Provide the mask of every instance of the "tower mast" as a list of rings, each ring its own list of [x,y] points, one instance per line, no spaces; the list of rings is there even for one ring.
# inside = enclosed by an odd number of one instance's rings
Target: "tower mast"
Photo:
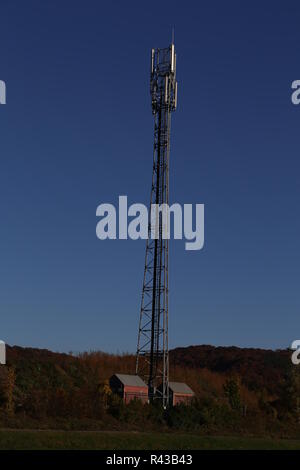
[[[177,102],[176,59],[175,48],[173,43],[167,48],[151,50],[151,65],[150,88],[152,103],[152,111],[154,118],[154,141],[152,181],[149,216],[148,235],[146,250],[143,286],[139,325],[136,361],[136,373],[142,376],[147,382],[149,391],[149,400],[162,399],[163,408],[167,407],[169,399],[168,318],[168,255],[169,241],[166,235],[170,229],[163,224],[169,223],[164,219],[163,210],[150,211],[153,206],[162,208],[164,204],[169,206],[169,164],[171,112],[176,110]]]

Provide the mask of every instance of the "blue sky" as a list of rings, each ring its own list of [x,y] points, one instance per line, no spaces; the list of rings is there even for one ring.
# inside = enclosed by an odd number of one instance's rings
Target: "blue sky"
[[[299,218],[299,144],[300,108],[291,104],[291,81],[299,79],[300,7],[296,1],[208,1],[198,2],[74,1],[4,1],[0,4],[0,79],[7,83],[7,106],[0,106],[0,338],[11,344],[48,348],[61,351],[100,349],[113,352],[135,350],[143,272],[145,241],[101,241],[96,238],[96,207],[103,202],[116,203],[119,195],[127,194],[129,203],[148,202],[151,180],[153,127],[149,91],[149,54],[151,47],[168,47],[174,24],[177,55],[178,109],[172,118],[170,196],[172,203],[205,203],[205,248],[198,252],[186,252],[183,241],[170,242],[170,347],[198,344],[231,345],[275,348],[286,347],[300,335],[299,312],[300,229]]]

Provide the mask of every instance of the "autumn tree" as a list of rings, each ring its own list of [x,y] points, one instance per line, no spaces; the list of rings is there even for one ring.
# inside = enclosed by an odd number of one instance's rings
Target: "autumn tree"
[[[284,407],[291,415],[295,417],[299,424],[300,422],[300,372],[299,368],[295,367],[290,367],[286,375],[281,394],[281,401]]]
[[[14,399],[15,377],[15,371],[13,367],[7,367],[1,367],[0,382],[0,399],[7,413],[11,414],[14,413]]]
[[[227,397],[229,404],[233,410],[239,411],[240,410],[242,405],[241,402],[240,384],[240,380],[237,378],[229,378],[231,379],[227,379],[223,387],[224,388],[225,396]]]
[[[105,410],[106,409],[108,408],[108,404],[109,398],[112,392],[110,387],[109,384],[109,380],[105,380],[101,382],[100,381],[98,388],[98,389],[100,400]]]

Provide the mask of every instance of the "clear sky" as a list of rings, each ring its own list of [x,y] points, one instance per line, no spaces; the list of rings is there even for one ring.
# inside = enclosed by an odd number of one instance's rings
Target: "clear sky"
[[[116,203],[119,195],[127,194],[130,202],[148,202],[151,181],[153,128],[149,91],[149,55],[151,47],[167,47],[170,42],[172,25],[175,25],[175,44],[177,52],[178,108],[172,119],[170,190],[171,202],[205,204],[205,248],[200,252],[186,252],[183,241],[171,241],[170,264],[170,347],[198,344],[230,345],[277,348],[286,347],[300,336],[299,308],[300,240],[299,206],[300,108],[291,103],[291,82],[300,78],[300,6],[298,1],[212,1],[168,2],[70,0],[34,1],[2,0],[0,6],[0,79],[7,83],[7,106],[0,106],[0,337],[10,344],[48,348],[61,351],[99,349],[112,352],[135,350],[142,283],[145,241],[101,241],[96,238],[96,207],[103,202]]]

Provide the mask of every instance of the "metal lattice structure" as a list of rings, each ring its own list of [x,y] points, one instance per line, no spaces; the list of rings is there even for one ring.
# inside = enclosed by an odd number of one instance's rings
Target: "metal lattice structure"
[[[163,225],[163,211],[157,210],[151,218],[151,209],[165,204],[169,205],[169,164],[171,112],[176,110],[177,102],[176,59],[174,44],[172,43],[168,48],[151,50],[151,68],[150,89],[152,101],[152,110],[154,117],[154,138],[153,169],[149,216],[148,237],[146,248],[145,264],[137,348],[136,367],[136,374],[142,376],[148,385],[149,395],[149,400],[162,399],[163,408],[167,407],[169,400],[169,389],[168,384],[169,376],[168,341],[168,266],[169,240],[164,234],[168,232]]]

